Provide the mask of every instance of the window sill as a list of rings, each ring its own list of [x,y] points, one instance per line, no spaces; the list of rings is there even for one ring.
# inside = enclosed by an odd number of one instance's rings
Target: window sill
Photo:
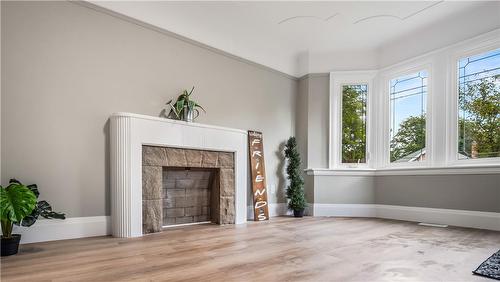
[[[417,167],[395,168],[384,168],[380,169],[366,168],[345,168],[333,169],[311,168],[305,169],[306,175],[321,176],[374,176],[397,175],[456,175],[479,174],[500,174],[500,167],[499,163],[494,165],[474,165],[460,166],[438,167]]]
[[[308,169],[304,169],[308,176],[309,175],[320,176],[335,175],[342,176],[340,175],[356,176],[354,175],[363,176],[371,176],[375,175],[376,170],[371,168],[344,168],[332,169],[314,168],[310,168]]]

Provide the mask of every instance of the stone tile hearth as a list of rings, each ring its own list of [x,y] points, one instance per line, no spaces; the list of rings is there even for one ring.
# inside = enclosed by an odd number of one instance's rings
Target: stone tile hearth
[[[234,154],[229,152],[222,152],[150,146],[143,146],[142,180],[143,200],[143,234],[161,231],[163,226],[204,221],[209,221],[219,224],[235,224],[235,187]]]

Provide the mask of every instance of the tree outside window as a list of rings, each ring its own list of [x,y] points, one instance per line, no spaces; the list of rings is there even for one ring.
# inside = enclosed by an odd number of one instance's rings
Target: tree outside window
[[[361,84],[359,85],[346,85],[342,86],[342,163],[366,163],[366,110],[367,84]]]
[[[459,60],[458,65],[458,104],[459,108],[458,127],[458,159],[472,159],[500,157],[500,49],[498,49]]]

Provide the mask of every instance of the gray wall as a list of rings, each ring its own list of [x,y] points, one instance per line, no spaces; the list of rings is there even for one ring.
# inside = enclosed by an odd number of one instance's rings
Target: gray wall
[[[375,203],[380,204],[423,207],[468,210],[492,212],[500,212],[500,174],[493,174],[489,175],[432,175],[410,176],[379,176],[375,177]]]
[[[307,77],[303,77],[299,80],[298,89],[298,93],[296,107],[296,117],[295,134],[300,154],[301,154],[302,165],[303,169],[308,167],[308,146],[307,148],[308,140],[308,102],[309,84],[309,80]]]
[[[328,150],[329,116],[329,74],[309,74],[302,77],[299,81],[296,115],[296,135],[302,159],[302,168],[322,168],[328,166]],[[316,185],[314,177],[304,175],[306,199],[308,203],[313,203],[318,200],[315,189]]]
[[[44,199],[49,200],[57,210],[65,211],[69,217],[109,215],[108,118],[111,113],[121,111],[158,116],[164,103],[179,93],[182,89],[196,86],[195,97],[209,112],[199,118],[198,122],[236,128],[260,130],[264,132],[268,185],[277,185],[280,191],[270,194],[270,202],[283,201],[282,192],[285,186],[280,145],[295,132],[295,102],[299,81],[276,72],[220,54],[165,34],[74,3],[66,2],[2,2],[2,61],[1,146],[2,152],[1,181],[4,185],[11,176],[28,183],[38,183]]]
[[[296,116],[295,135],[297,142],[298,147],[301,158],[301,169],[303,170],[308,167],[308,105],[309,81],[308,77],[302,77],[299,81],[298,90],[298,94],[296,102]],[[314,203],[313,178],[308,176],[303,173],[304,181],[304,186],[307,203]]]
[[[414,176],[410,175],[386,176],[309,176],[313,184],[314,203],[335,204],[378,204],[450,209],[467,210],[491,212],[500,212],[500,174],[489,174],[485,175],[424,175]]]
[[[324,204],[375,204],[375,182],[372,176],[314,176],[314,195],[315,203]]]
[[[329,118],[329,74],[309,74],[308,77],[309,82],[308,85],[308,141],[307,145],[308,149],[308,162],[307,164],[309,168],[323,168],[328,166]]]

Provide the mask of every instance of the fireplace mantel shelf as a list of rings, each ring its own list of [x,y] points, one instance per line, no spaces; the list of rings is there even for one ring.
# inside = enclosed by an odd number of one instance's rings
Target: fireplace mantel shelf
[[[204,150],[234,153],[235,205],[235,224],[246,222],[247,214],[246,202],[247,198],[247,180],[248,158],[247,132],[242,130],[196,123],[191,123],[131,113],[118,112],[110,115],[110,159],[111,181],[111,210],[112,234],[117,237],[137,237],[142,235],[142,149],[143,145],[188,149]]]
[[[111,117],[131,117],[141,119],[156,121],[168,123],[177,124],[185,126],[190,126],[194,127],[207,128],[222,130],[227,131],[231,131],[247,135],[247,131],[239,129],[225,127],[205,124],[192,122],[189,122],[158,117],[133,113],[123,112],[112,113]]]

